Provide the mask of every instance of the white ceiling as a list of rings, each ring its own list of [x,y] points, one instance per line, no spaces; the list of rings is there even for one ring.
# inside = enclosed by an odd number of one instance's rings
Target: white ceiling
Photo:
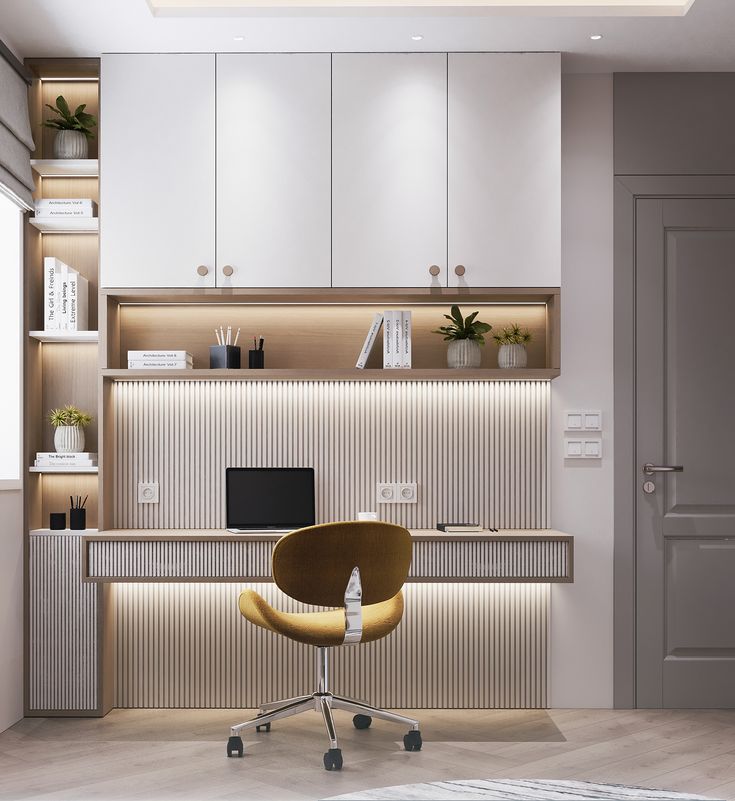
[[[155,17],[145,0],[0,0],[0,37],[21,57],[96,56],[103,52],[372,51],[496,51],[562,51],[564,72],[651,71],[735,71],[735,0],[697,0],[686,16],[624,17],[599,17],[555,16],[542,13],[530,15],[421,15],[407,10],[406,16],[380,16],[374,9],[367,15],[326,16],[304,11],[301,16],[282,12],[280,16]],[[591,33],[603,33],[604,39],[595,42],[589,39]],[[420,32],[424,40],[415,43],[409,36]]]

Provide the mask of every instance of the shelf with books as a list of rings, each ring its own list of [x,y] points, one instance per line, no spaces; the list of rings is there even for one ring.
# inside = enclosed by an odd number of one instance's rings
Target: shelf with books
[[[40,473],[44,474],[49,473],[62,474],[96,474],[99,470],[98,466],[83,466],[79,467],[63,465],[58,466],[53,465],[39,467],[33,466],[29,467],[29,473]]]
[[[57,177],[77,178],[76,177],[90,178],[99,176],[99,163],[98,159],[31,159],[31,166],[34,172],[42,178]]]
[[[83,343],[96,344],[99,340],[99,332],[95,330],[91,331],[79,331],[57,330],[47,331],[43,330],[28,331],[28,336],[42,343]]]
[[[55,217],[51,218],[35,217],[30,217],[28,222],[42,233],[65,234],[97,234],[99,230],[99,221],[97,217]]]
[[[214,369],[158,370],[102,369],[103,378],[114,381],[259,381],[397,381],[549,381],[561,375],[558,368],[490,369],[451,369],[447,368],[429,369],[368,369],[348,368],[338,369],[305,368],[301,369]]]

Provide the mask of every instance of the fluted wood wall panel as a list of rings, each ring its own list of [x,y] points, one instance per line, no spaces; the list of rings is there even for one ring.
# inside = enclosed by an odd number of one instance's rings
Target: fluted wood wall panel
[[[405,587],[406,608],[402,623],[390,637],[371,644],[333,649],[332,690],[390,708],[439,708],[546,707],[547,687],[549,584],[412,584]],[[265,631],[244,621],[236,606],[241,584],[115,584],[117,635],[117,707],[210,707],[253,708],[262,702],[314,691],[314,649]],[[286,597],[272,584],[250,584],[270,602],[286,610],[299,611],[305,607]]]
[[[319,521],[355,518],[356,511],[376,509],[375,488],[376,482],[418,482],[418,504],[378,505],[381,516],[411,528],[431,528],[440,520],[475,520],[500,528],[544,528],[548,526],[548,430],[549,386],[547,382],[266,382],[116,382],[115,386],[116,486],[114,528],[224,528],[224,471],[227,466],[314,466],[317,478],[317,517]],[[160,503],[137,504],[137,482],[159,481]]]
[[[94,710],[97,706],[97,633],[98,585],[81,582],[81,534],[59,533],[30,534],[29,554],[29,710],[34,711],[52,710],[73,711]]]

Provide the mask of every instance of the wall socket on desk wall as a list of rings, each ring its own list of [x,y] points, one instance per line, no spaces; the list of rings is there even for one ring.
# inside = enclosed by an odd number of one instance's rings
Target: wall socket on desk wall
[[[376,499],[377,503],[417,503],[417,483],[378,483],[376,486]]]
[[[145,483],[141,482],[138,485],[138,503],[159,503],[159,486],[158,482],[149,482]]]

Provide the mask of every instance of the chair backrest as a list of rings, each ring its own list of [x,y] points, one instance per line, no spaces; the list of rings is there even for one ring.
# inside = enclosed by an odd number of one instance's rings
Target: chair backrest
[[[345,590],[353,568],[359,566],[363,591],[362,604],[372,604],[387,600],[397,594],[405,582],[411,562],[412,547],[410,533],[402,526],[376,521],[351,521],[317,525],[296,530],[282,537],[277,543],[273,552],[272,567],[274,581],[283,592],[295,599],[308,604],[333,607],[343,606]]]

